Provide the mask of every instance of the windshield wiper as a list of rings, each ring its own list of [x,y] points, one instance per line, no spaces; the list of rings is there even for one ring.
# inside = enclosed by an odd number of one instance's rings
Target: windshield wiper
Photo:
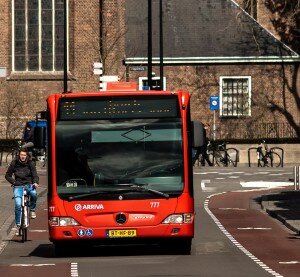
[[[165,198],[169,198],[169,194],[156,190],[144,187],[144,185],[149,185],[144,183],[140,184],[134,183],[131,183],[127,184],[117,184],[114,186],[127,187],[129,188],[125,190],[131,189],[129,190],[140,191],[150,192],[157,195],[162,196]]]
[[[73,196],[69,196],[68,199],[68,201],[73,201],[71,200],[86,198],[92,196],[104,194],[111,193],[111,191],[98,191],[96,192],[86,193],[78,195]]]
[[[150,192],[157,195],[162,196],[165,198],[169,198],[169,194],[156,190],[143,187],[143,185],[148,185],[146,184],[136,184],[132,183],[134,184],[115,184],[111,186],[114,187],[124,187],[115,190],[105,191],[100,191],[82,194],[68,197],[68,201],[72,201],[72,200],[88,198],[89,197],[103,194],[118,193],[122,192],[141,191]]]

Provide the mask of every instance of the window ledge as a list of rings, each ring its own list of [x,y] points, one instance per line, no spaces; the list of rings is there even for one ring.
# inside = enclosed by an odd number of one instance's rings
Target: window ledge
[[[64,77],[64,73],[62,72],[12,72],[7,78],[8,81],[17,81],[15,80],[24,81],[30,81],[30,80],[34,81],[47,80],[52,81],[50,80],[58,81],[56,80],[62,81]],[[68,73],[68,81],[75,80],[74,76],[69,72]]]

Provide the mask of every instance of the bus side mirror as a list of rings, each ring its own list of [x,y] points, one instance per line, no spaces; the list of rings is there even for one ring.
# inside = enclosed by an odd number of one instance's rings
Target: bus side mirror
[[[38,149],[41,149],[46,148],[46,127],[44,126],[36,126],[34,129],[34,147]]]
[[[195,148],[200,147],[204,145],[204,126],[201,122],[197,121],[192,121],[192,147]]]

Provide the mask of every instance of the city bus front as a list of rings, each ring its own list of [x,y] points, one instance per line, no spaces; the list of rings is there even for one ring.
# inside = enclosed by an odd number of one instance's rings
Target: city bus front
[[[190,160],[190,146],[188,140],[190,130],[188,102],[188,94],[180,93],[137,95],[110,95],[104,94],[96,96],[82,97],[67,95],[67,97],[58,96],[48,99],[48,110],[50,114],[49,135],[50,142],[49,173],[49,227],[50,239],[59,250],[65,242],[75,241],[111,243],[118,241],[166,241],[175,241],[182,250],[189,252],[194,232],[194,210],[192,180]]]

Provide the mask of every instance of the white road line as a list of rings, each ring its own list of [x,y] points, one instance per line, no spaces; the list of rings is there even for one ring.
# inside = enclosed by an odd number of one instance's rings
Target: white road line
[[[207,187],[206,188],[205,183],[210,183],[210,180],[202,180],[201,183],[201,187],[202,191],[208,192],[212,192],[216,190],[216,188],[212,187]]]
[[[288,261],[284,262],[279,262],[279,264],[300,264],[300,262],[298,261]]]
[[[271,274],[276,277],[283,277],[283,276],[273,270],[266,265],[262,262],[245,248],[238,242],[234,239],[232,235],[228,232],[216,217],[210,210],[208,207],[209,202],[210,198],[212,198],[214,196],[226,193],[227,192],[221,192],[223,193],[212,194],[214,195],[209,195],[206,199],[204,203],[204,208],[219,228],[234,245],[239,249],[246,255],[256,263],[263,269]]]
[[[44,232],[48,232],[48,230],[35,230],[29,229],[29,232],[37,232],[41,233]]]
[[[270,230],[273,228],[263,227],[241,227],[236,229],[243,230]]]
[[[221,210],[246,210],[248,209],[240,208],[218,208]]]
[[[243,187],[263,188],[273,188],[280,187],[289,186],[293,185],[293,182],[276,182],[258,181],[251,181],[247,182],[240,182],[240,185]]]
[[[31,266],[35,267],[50,266],[54,266],[57,264],[10,264],[11,267],[31,267]]]
[[[273,176],[282,176],[284,174],[280,173],[272,173],[271,175],[271,173],[268,175]]]
[[[71,277],[79,277],[78,270],[78,263],[71,263]]]

